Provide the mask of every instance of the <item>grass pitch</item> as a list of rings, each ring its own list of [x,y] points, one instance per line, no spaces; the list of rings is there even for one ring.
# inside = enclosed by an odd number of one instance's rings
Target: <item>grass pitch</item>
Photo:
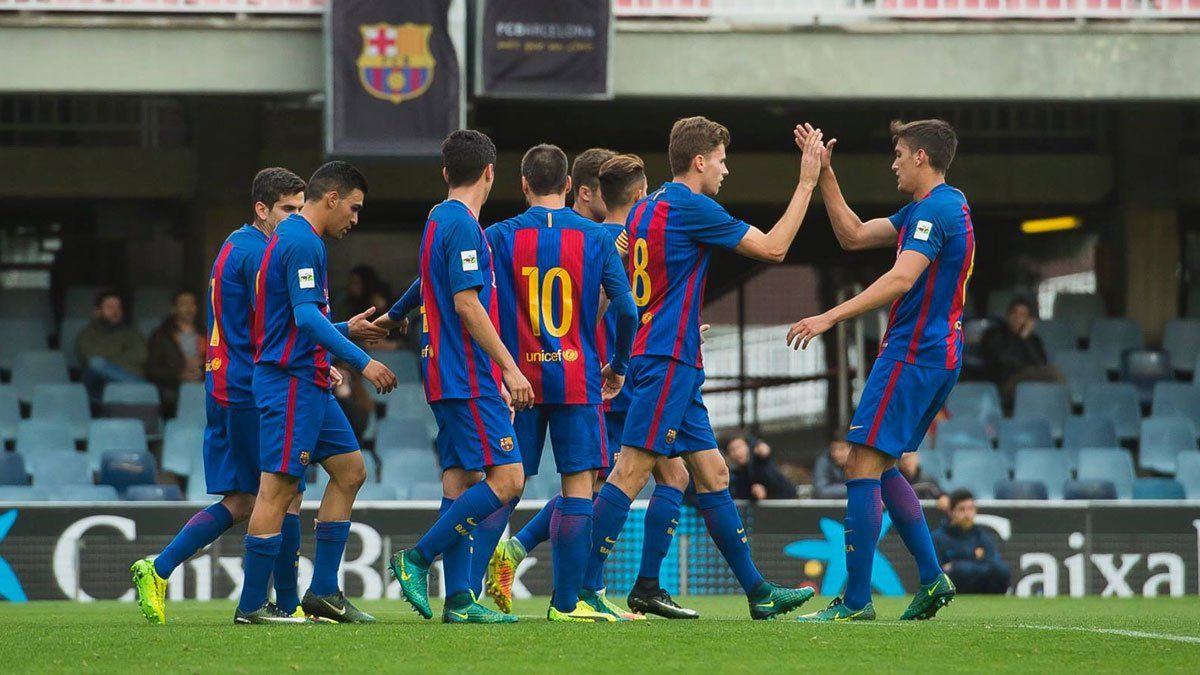
[[[420,619],[401,601],[362,602],[381,622],[372,626],[319,625],[296,627],[233,626],[231,601],[169,603],[167,626],[147,626],[133,603],[100,602],[88,604],[49,602],[0,606],[0,672],[229,673],[262,672],[585,673],[765,673],[807,671],[830,672],[1196,672],[1200,667],[1200,598],[1108,599],[1025,599],[960,596],[932,622],[895,622],[907,600],[877,599],[880,621],[831,625],[805,625],[791,621],[751,622],[741,597],[694,597],[681,599],[704,614],[700,621],[670,622],[664,620],[604,625],[548,624],[544,619],[546,598],[518,601],[515,610],[523,620],[511,626],[448,626]],[[823,608],[825,599],[815,598],[802,611]]]

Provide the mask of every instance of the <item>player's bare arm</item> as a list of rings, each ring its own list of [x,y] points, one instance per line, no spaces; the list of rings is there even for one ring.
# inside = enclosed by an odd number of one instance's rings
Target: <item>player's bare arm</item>
[[[467,289],[454,294],[455,311],[471,336],[501,368],[504,384],[512,398],[511,405],[517,411],[533,405],[533,395],[532,386],[520,370],[500,338],[487,312],[479,301],[477,289]]]
[[[836,237],[844,250],[861,250],[891,246],[895,244],[896,230],[887,218],[876,218],[865,222],[850,208],[841,191],[831,163],[833,150],[837,141],[836,137],[821,147],[821,170],[819,182],[822,197]],[[805,142],[813,135],[821,132],[806,123],[796,128],[797,143]]]
[[[805,136],[805,140],[801,142],[797,126],[796,143],[802,153],[800,176],[797,185],[785,212],[770,231],[765,233],[752,225],[734,251],[742,255],[763,262],[776,264],[783,261],[803,221],[819,178],[821,158],[823,148],[821,131],[817,130]]]
[[[916,251],[903,251],[892,268],[861,293],[843,303],[820,315],[803,319],[792,325],[787,335],[787,342],[794,349],[805,349],[812,339],[825,332],[838,323],[855,317],[890,303],[908,292],[930,263],[928,258]]]

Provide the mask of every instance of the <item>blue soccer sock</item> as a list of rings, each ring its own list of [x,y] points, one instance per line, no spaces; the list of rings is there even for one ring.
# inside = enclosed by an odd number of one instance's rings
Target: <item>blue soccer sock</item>
[[[532,552],[536,547],[550,538],[550,525],[553,514],[561,498],[560,494],[556,495],[545,504],[545,506],[514,536],[527,553]]]
[[[557,611],[569,613],[574,610],[578,602],[578,596],[588,560],[592,537],[593,503],[589,498],[565,497],[560,500],[552,519],[551,530],[553,569],[553,589],[552,604]]]
[[[846,559],[848,578],[844,598],[847,609],[856,611],[866,606],[871,600],[871,585],[873,561],[880,532],[882,519],[881,484],[879,479],[855,479],[846,481],[847,493],[847,510],[844,522]]]
[[[472,556],[471,552],[472,546],[471,536],[455,540],[442,554],[442,572],[445,582],[447,598],[467,588],[458,588],[469,579]],[[439,511],[439,516],[444,516],[453,505],[455,500],[443,497]],[[455,588],[451,590],[451,579],[456,580],[453,584]]]
[[[604,568],[607,558],[614,548],[628,517],[631,501],[625,493],[610,483],[604,483],[593,504],[593,524],[590,550],[582,587],[593,592],[604,589]]]
[[[350,528],[350,520],[343,521],[322,521],[316,523],[314,569],[309,591],[318,596],[325,596],[337,593],[340,587],[338,576]]]
[[[645,516],[643,541],[639,577],[647,579],[657,579],[660,575],[662,563],[669,551],[681,512],[683,492],[669,485],[657,485],[652,493]]]
[[[300,519],[297,514],[286,513],[282,525],[280,550],[274,566],[273,579],[277,606],[283,611],[289,614],[294,612],[300,601],[298,594],[298,559],[301,540]]]
[[[177,567],[201,549],[215,541],[218,537],[233,525],[233,517],[222,503],[216,503],[194,514],[174,538],[153,561],[156,573],[164,579],[168,579]]]
[[[720,550],[743,589],[748,594],[763,582],[763,578],[757,569],[752,559],[745,528],[728,489],[715,492],[700,493],[697,495],[701,513],[710,537]]]
[[[942,572],[920,502],[908,481],[896,467],[884,472],[881,478],[881,497],[896,528],[907,548],[917,562],[921,585],[930,584],[940,576]]]
[[[470,574],[470,589],[479,597],[483,597],[482,592],[484,576],[493,553],[509,522],[509,518],[519,499],[515,498],[498,509],[477,525],[472,535]]]
[[[461,566],[456,558],[447,568],[447,561],[443,560],[443,571],[445,575],[447,595],[468,590],[470,582],[470,537],[477,523],[481,522],[503,505],[486,481],[481,481],[467,490],[449,505],[446,510],[417,543],[415,549],[430,564],[439,555],[444,555],[457,543],[462,543],[464,551]]]
[[[279,554],[282,540],[281,533],[266,537],[245,536],[244,578],[242,592],[238,606],[241,611],[247,613],[257,611],[268,599],[268,586],[274,564]]]

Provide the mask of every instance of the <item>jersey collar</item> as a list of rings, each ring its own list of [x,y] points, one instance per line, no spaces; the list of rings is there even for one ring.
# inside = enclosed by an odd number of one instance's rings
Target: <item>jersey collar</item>
[[[449,204],[456,204],[464,209],[477,221],[479,220],[478,215],[474,213],[472,209],[462,201],[458,199],[450,198],[452,199],[447,199],[442,203]]]
[[[947,188],[949,187],[947,183],[944,182],[937,185],[917,201],[922,201],[933,195],[936,192],[943,188]]]

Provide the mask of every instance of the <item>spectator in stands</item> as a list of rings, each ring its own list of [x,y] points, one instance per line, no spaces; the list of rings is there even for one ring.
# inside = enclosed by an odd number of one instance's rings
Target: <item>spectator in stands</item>
[[[334,366],[340,375],[334,379],[333,393],[343,411],[346,415],[357,437],[362,438],[369,423],[370,415],[375,405],[359,371],[342,362],[335,362]]]
[[[347,280],[345,300],[345,304],[349,311],[349,316],[354,316],[372,307],[376,308],[373,319],[384,315],[392,305],[387,299],[393,296],[386,282],[382,281],[375,270],[370,265],[359,265],[352,269]],[[389,351],[398,349],[404,346],[403,338],[396,340],[389,338],[371,344],[371,351]]]
[[[1006,592],[1011,579],[1011,573],[1007,564],[1000,558],[994,537],[975,525],[976,509],[974,497],[970,491],[961,488],[950,494],[950,518],[933,532],[933,540],[938,557],[944,570],[951,578],[960,593],[981,593],[1002,594]]]
[[[943,496],[943,492],[934,476],[924,470],[920,463],[918,452],[910,452],[902,455],[898,463],[898,467],[901,473],[908,481],[919,499],[938,499]]]
[[[147,357],[147,347],[144,337],[135,329],[126,324],[122,301],[115,291],[107,290],[99,293],[95,301],[92,321],[79,332],[76,341],[76,354],[83,371],[83,380],[90,397],[95,401],[101,401],[104,387],[108,382],[143,382]]]
[[[775,499],[792,499],[796,497],[796,486],[784,476],[771,457],[771,448],[767,443],[745,432],[738,432],[727,441],[725,448],[726,459],[730,467],[730,492],[735,499],[750,499],[754,500]]]
[[[845,469],[850,453],[850,444],[846,442],[843,435],[839,434],[831,442],[827,452],[818,457],[814,465],[812,478],[813,484],[812,497],[820,499],[845,499],[847,495]]]
[[[1024,381],[1062,381],[1062,374],[1055,367],[1050,365],[1042,341],[1036,333],[1033,306],[1030,300],[1022,297],[1012,299],[1007,309],[1005,320],[986,331],[981,340],[981,353],[984,360],[987,377],[998,385],[1005,408],[1011,408],[1017,384]]]
[[[177,404],[180,384],[184,382],[203,382],[206,351],[204,331],[199,322],[199,307],[196,295],[192,291],[181,290],[175,294],[170,313],[151,334],[148,343],[148,355],[146,363],[146,378],[158,386],[160,399],[167,414],[172,414]]]

